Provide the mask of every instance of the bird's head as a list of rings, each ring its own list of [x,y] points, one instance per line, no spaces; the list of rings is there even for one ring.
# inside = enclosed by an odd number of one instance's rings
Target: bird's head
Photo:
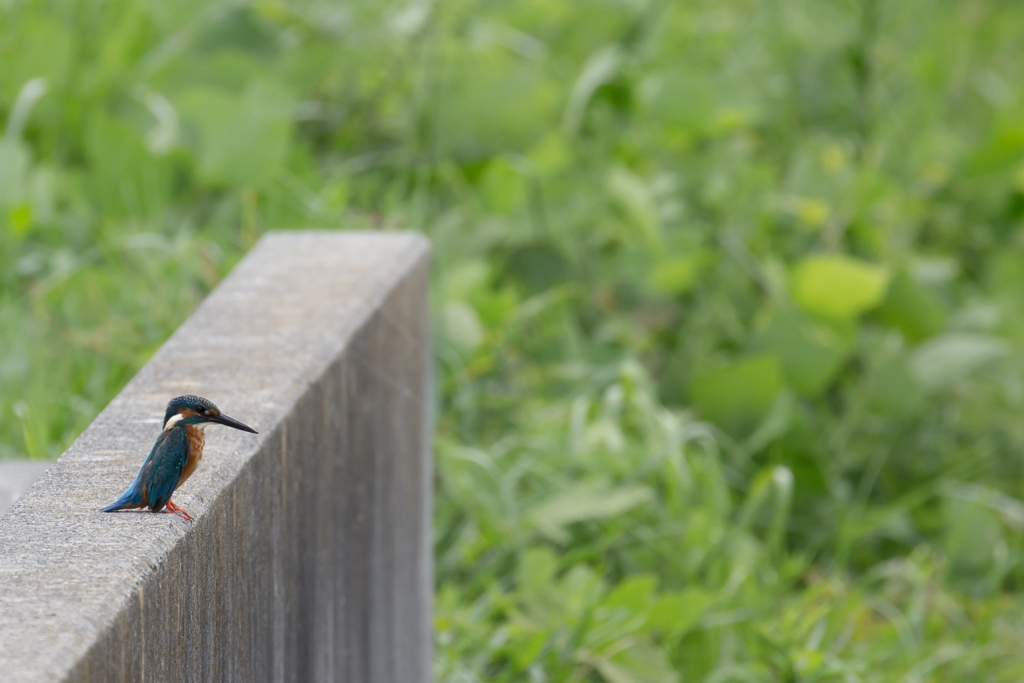
[[[163,430],[166,431],[179,424],[191,425],[201,429],[211,424],[219,424],[255,434],[256,431],[239,421],[225,415],[208,399],[192,395],[176,397],[168,403],[165,414]]]

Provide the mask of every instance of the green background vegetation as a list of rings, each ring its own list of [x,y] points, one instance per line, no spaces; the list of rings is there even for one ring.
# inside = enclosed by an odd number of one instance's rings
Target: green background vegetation
[[[61,452],[266,229],[421,229],[435,243],[434,312],[438,372],[436,672],[438,680],[639,683],[662,681],[1009,681],[1024,678],[1024,98],[1024,4],[994,0],[596,0],[288,2],[4,0],[0,15],[0,457],[53,458]]]

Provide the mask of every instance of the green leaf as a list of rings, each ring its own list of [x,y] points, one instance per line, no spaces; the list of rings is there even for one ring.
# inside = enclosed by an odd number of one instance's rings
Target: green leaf
[[[20,90],[9,115],[4,133],[4,140],[13,142],[20,140],[31,113],[36,104],[46,93],[48,88],[46,79],[39,77],[28,80]]]
[[[562,124],[563,130],[570,134],[575,134],[579,128],[590,100],[599,87],[611,81],[619,72],[625,57],[619,45],[608,45],[594,52],[587,61],[573,86],[563,115]]]
[[[515,313],[520,301],[511,287],[496,291],[489,288],[485,288],[476,293],[471,299],[473,305],[482,323],[489,329],[495,330],[503,326]]]
[[[623,580],[611,590],[605,598],[603,605],[609,608],[618,608],[623,607],[635,612],[640,612],[646,609],[652,600],[657,584],[657,579],[652,575],[643,574],[629,577]]]
[[[18,203],[24,198],[26,189],[26,181],[31,162],[30,150],[21,141],[5,138],[0,138],[0,206],[10,206]]]
[[[988,139],[974,151],[965,165],[966,172],[971,175],[984,175],[1006,170],[1019,162],[1024,151],[1024,124],[1014,121],[1009,124],[1000,124],[995,126]]]
[[[943,488],[943,494],[965,501],[981,505],[998,513],[1003,522],[1018,532],[1024,530],[1024,502],[995,489],[976,483],[966,483],[953,481],[946,484]]]
[[[12,42],[5,46],[0,43],[0,95],[6,94],[11,98],[33,79],[44,79],[51,86],[58,87],[62,85],[73,65],[75,54],[74,34],[66,29],[59,19],[36,17],[22,21],[14,33]],[[0,27],[11,18],[11,11],[6,9],[0,10],[5,16],[0,22]]]
[[[172,179],[173,169],[169,158],[156,158],[149,152],[139,132],[132,125],[97,109],[89,119],[85,139],[91,172],[87,177],[91,198],[101,204],[107,218],[131,217],[150,217],[159,215],[172,200],[173,183]]]
[[[888,271],[883,267],[841,255],[823,255],[810,257],[799,264],[793,272],[793,294],[799,305],[809,312],[828,317],[845,318],[856,316],[878,305],[885,295],[889,279]]]
[[[444,272],[441,290],[444,299],[451,301],[468,301],[478,290],[487,288],[488,270],[488,264],[482,259],[471,259],[447,268]]]
[[[681,591],[669,592],[659,595],[649,610],[647,624],[648,628],[677,636],[681,635],[694,626],[716,599],[715,595],[699,588],[692,588]]]
[[[199,175],[206,182],[243,187],[262,186],[273,178],[284,163],[290,143],[292,96],[285,88],[271,81],[257,80],[250,83],[239,97],[227,90],[204,87],[188,90],[177,99],[183,121],[194,128],[190,145],[196,157]]]
[[[921,345],[912,355],[910,365],[914,375],[926,390],[933,391],[944,389],[969,376],[974,372],[987,364],[1008,354],[1008,348],[1002,340],[987,335],[962,333],[949,333],[933,339]]]
[[[9,209],[7,217],[9,230],[15,240],[22,240],[29,232],[33,221],[32,208],[31,204],[23,203],[14,206]]]
[[[793,421],[793,411],[796,400],[792,392],[785,390],[780,391],[760,422],[748,437],[743,441],[742,446],[747,454],[755,454],[788,432]]]
[[[443,306],[441,313],[441,324],[444,338],[462,353],[469,354],[476,350],[483,341],[485,330],[477,314],[473,308],[464,302],[449,302]]]
[[[978,579],[989,570],[994,560],[993,550],[1004,543],[1003,531],[995,512],[989,508],[962,498],[948,495],[943,498],[943,515],[945,523],[945,550],[951,565],[951,571],[954,579]]]
[[[512,149],[524,149],[549,131],[548,124],[562,101],[557,90],[537,65],[525,62],[501,51],[490,51],[453,65],[444,98],[436,98],[432,105],[436,133],[431,146],[443,154],[457,157],[482,158]]]
[[[566,256],[554,245],[545,240],[521,245],[511,251],[506,260],[505,269],[506,273],[521,281],[529,293],[534,294],[545,290],[563,282],[569,277],[570,271]]]
[[[570,538],[564,527],[568,524],[614,517],[653,500],[654,496],[650,488],[640,485],[630,485],[613,488],[606,480],[596,480],[577,483],[566,488],[534,508],[529,518],[540,532],[553,540],[566,543]]]
[[[544,176],[556,173],[566,167],[570,160],[570,152],[563,135],[556,131],[548,134],[528,152],[528,158],[537,174]]]
[[[687,131],[699,131],[710,127],[718,101],[722,94],[720,79],[709,74],[681,68],[682,65],[674,64],[672,68],[658,75],[656,83],[660,86],[653,93],[646,105],[646,114],[661,122],[671,129]]]
[[[706,418],[730,427],[740,427],[764,414],[783,385],[782,368],[777,356],[773,354],[764,354],[745,358],[730,365],[698,375],[691,384],[690,390],[693,403]]]
[[[679,680],[679,676],[673,669],[664,651],[647,642],[641,641],[635,645],[617,653],[609,658],[599,658],[594,663],[594,667],[606,683],[674,683]]]
[[[520,591],[530,591],[551,586],[558,568],[558,561],[553,551],[545,547],[531,547],[524,552],[517,568],[516,579]]]
[[[712,257],[707,250],[699,250],[694,252],[680,256],[668,258],[658,261],[651,273],[651,282],[655,288],[667,293],[679,295],[689,292],[697,282],[698,277]]]
[[[643,239],[652,242],[658,238],[660,230],[660,222],[652,193],[646,182],[632,171],[623,165],[614,165],[607,173],[605,186],[609,196],[625,215],[632,226],[636,228]],[[627,235],[627,240],[632,235]]]
[[[877,414],[901,418],[909,418],[917,414],[923,406],[924,393],[916,375],[912,373],[905,352],[876,359],[866,374],[868,407]]]
[[[941,305],[933,295],[914,280],[906,270],[901,268],[894,275],[884,302],[878,311],[878,318],[882,323],[899,329],[909,341],[918,342],[940,331],[945,323],[945,314]]]
[[[509,213],[522,204],[526,196],[526,185],[523,175],[509,161],[505,156],[494,159],[489,163],[480,180],[480,187],[482,195],[489,209],[497,213]]]
[[[775,313],[766,327],[752,337],[749,348],[753,352],[771,352],[780,359],[787,383],[799,394],[809,397],[819,395],[830,383],[852,351],[852,340],[840,334],[829,326],[818,324],[798,310],[786,309]]]

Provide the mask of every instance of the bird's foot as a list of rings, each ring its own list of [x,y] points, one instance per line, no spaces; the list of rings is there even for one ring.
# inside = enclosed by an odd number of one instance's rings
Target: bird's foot
[[[187,521],[192,522],[191,516],[182,508],[173,503],[173,501],[168,500],[165,508],[167,512],[175,515]]]

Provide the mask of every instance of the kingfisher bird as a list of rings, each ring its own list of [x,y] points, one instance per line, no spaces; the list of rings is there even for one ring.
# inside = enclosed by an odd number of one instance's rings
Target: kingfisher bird
[[[132,483],[117,500],[100,511],[104,512],[147,507],[154,513],[165,511],[192,522],[190,515],[171,500],[173,492],[190,477],[201,461],[205,442],[204,429],[211,424],[219,424],[255,434],[255,430],[239,421],[225,415],[208,399],[191,395],[173,398],[167,405],[162,430]]]

